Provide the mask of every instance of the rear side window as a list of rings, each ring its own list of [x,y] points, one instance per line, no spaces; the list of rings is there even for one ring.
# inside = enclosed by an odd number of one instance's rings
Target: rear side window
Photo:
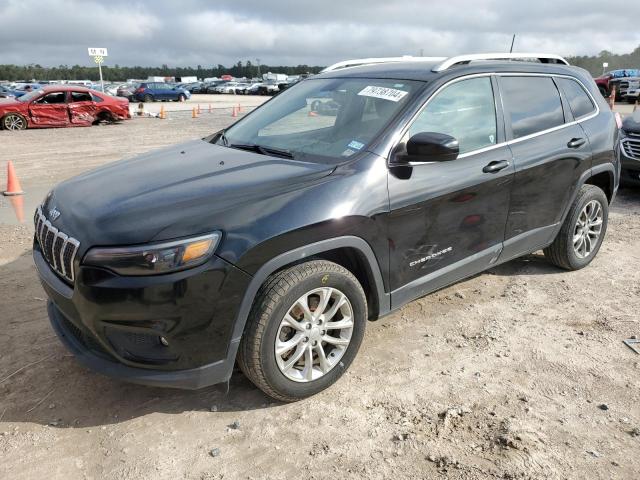
[[[559,126],[564,124],[564,115],[559,92],[553,80],[549,77],[527,77],[505,76],[501,78],[501,83],[506,117],[510,121],[514,138],[519,138]]]
[[[92,98],[90,94],[85,92],[71,92],[71,101],[74,102],[79,102],[92,101]]]
[[[574,118],[578,119],[594,112],[595,110],[595,106],[587,93],[581,85],[575,80],[564,78],[556,78],[563,91],[572,111]]]

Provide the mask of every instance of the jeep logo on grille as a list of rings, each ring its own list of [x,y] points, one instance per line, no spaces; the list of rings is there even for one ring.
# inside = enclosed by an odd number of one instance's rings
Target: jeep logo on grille
[[[51,221],[55,221],[61,214],[61,212],[54,207],[53,208],[49,210],[49,216]]]

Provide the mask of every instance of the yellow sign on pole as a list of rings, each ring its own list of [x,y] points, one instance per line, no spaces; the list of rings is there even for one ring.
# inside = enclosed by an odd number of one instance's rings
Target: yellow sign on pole
[[[104,57],[108,56],[108,52],[106,48],[88,48],[89,57],[90,56],[94,57],[94,62],[98,65],[101,85],[104,94],[104,85],[101,68],[101,64],[104,63]]]

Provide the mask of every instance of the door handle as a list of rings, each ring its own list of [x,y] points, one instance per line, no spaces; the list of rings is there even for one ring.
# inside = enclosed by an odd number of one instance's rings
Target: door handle
[[[580,147],[586,143],[586,140],[583,138],[573,138],[568,142],[567,147],[576,149]]]
[[[502,161],[493,161],[488,164],[484,167],[482,171],[485,173],[495,173],[503,169],[508,167],[510,165],[509,161],[505,160],[500,160]]]

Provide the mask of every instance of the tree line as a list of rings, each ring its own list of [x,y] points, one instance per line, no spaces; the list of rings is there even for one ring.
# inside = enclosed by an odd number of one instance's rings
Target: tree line
[[[603,63],[609,63],[605,70],[608,71],[619,69],[640,69],[640,45],[630,53],[624,54],[616,54],[603,49],[599,54],[592,56],[585,56],[565,57],[571,64],[581,67],[587,70],[594,76],[600,76],[603,72]]]
[[[282,73],[290,75],[306,73],[317,73],[324,67],[306,65],[284,66],[254,65],[251,61],[238,61],[235,65],[228,67],[220,64],[208,68],[200,65],[196,67],[171,67],[164,65],[156,67],[106,65],[102,67],[104,80],[117,82],[129,79],[145,79],[150,76],[159,76],[176,77],[195,76],[199,78],[218,77],[227,74],[237,77],[255,77],[267,72]],[[68,66],[46,67],[36,64],[27,65],[0,65],[0,80],[14,81],[25,80],[89,80],[96,81],[100,79],[97,67],[78,65]],[[603,49],[598,55],[566,57],[571,64],[585,68],[594,76],[602,75],[602,63],[608,63],[607,71],[624,68],[640,68],[640,45],[633,52],[625,54],[616,54]]]
[[[194,67],[170,67],[166,64],[156,67],[102,65],[103,80],[118,82],[128,79],[145,79],[150,76],[178,77],[195,76],[199,78],[219,77],[227,74],[236,77],[245,77],[252,78],[268,72],[281,73],[292,75],[306,73],[317,73],[324,67],[303,65],[291,66],[281,66],[259,65],[253,64],[249,61],[244,62],[240,61],[230,67],[219,64],[209,68],[198,65]],[[54,67],[46,67],[38,64],[18,65],[5,64],[0,66],[0,80],[12,81],[51,80],[84,80],[99,81],[99,74],[97,66],[72,65],[74,66],[62,65]]]

